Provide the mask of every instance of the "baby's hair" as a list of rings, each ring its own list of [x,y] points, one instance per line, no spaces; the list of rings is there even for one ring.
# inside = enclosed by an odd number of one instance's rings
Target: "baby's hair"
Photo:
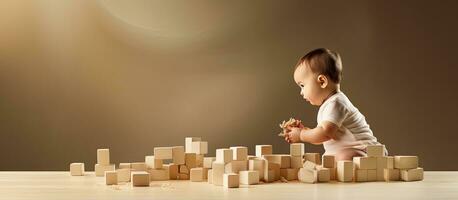
[[[338,53],[325,48],[318,48],[307,53],[307,54],[300,58],[295,68],[296,69],[303,63],[310,68],[312,72],[325,75],[332,81],[337,84],[341,82],[342,76],[342,62],[340,57]]]

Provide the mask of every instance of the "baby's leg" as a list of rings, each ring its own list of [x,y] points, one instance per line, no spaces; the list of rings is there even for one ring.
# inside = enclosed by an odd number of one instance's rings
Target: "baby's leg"
[[[348,148],[340,151],[335,155],[336,157],[336,161],[343,160],[353,160],[353,157],[361,157],[366,156],[366,153],[363,151],[358,149]]]

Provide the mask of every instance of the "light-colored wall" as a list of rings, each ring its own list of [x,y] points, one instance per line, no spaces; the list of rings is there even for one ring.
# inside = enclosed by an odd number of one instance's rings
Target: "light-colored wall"
[[[256,144],[274,144],[274,153],[288,153],[290,147],[277,135],[279,122],[292,116],[302,119],[309,126],[316,125],[316,109],[300,99],[298,88],[292,80],[293,65],[306,51],[319,47],[325,47],[341,52],[344,69],[343,90],[363,113],[377,136],[388,148],[390,154],[418,155],[422,166],[429,170],[458,170],[455,142],[458,138],[457,121],[458,62],[456,58],[458,42],[457,1],[350,1],[266,1],[113,1],[5,0],[0,2],[0,135],[0,170],[67,170],[69,162],[84,161],[89,171],[96,162],[96,148],[109,147],[113,163],[140,161],[152,153],[154,146],[184,145],[184,136],[200,136],[209,143],[210,155],[214,155],[215,148],[239,145],[248,146],[252,155]],[[322,146],[306,145],[307,152],[323,152]]]

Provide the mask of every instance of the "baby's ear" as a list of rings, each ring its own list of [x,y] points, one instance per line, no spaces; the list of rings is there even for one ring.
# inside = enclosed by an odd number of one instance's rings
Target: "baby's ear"
[[[318,83],[319,83],[321,88],[326,88],[327,84],[328,86],[328,81],[329,81],[327,77],[324,75],[320,74],[317,78]]]

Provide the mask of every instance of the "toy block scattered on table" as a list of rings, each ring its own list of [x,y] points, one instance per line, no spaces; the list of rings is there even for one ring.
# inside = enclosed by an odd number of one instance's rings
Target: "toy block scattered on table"
[[[188,168],[189,169],[197,167],[197,163],[196,154],[194,153],[185,153],[185,164]]]
[[[305,183],[316,183],[318,180],[318,171],[316,170],[312,170],[305,168],[300,168],[298,174],[298,180]]]
[[[323,167],[326,168],[334,168],[336,167],[335,156],[333,155],[323,155],[322,158],[322,162],[321,162]]]
[[[368,174],[367,169],[355,169],[355,175],[354,177],[356,182],[365,182],[369,179],[367,179]]]
[[[119,182],[130,182],[131,175],[131,171],[130,168],[121,168],[123,169],[118,169],[116,170],[117,174],[118,183]]]
[[[377,170],[375,169],[368,169],[367,174],[367,181],[377,181]]]
[[[109,165],[105,165],[95,164],[95,175],[99,177],[103,177],[105,175],[105,171],[114,171],[115,169],[115,165],[113,164]]]
[[[331,177],[330,174],[330,170],[327,168],[319,168],[321,169],[317,169],[317,181],[320,182],[329,182]]]
[[[116,171],[106,171],[105,173],[105,177],[106,185],[116,185],[118,182],[118,176]]]
[[[132,172],[131,173],[131,178],[132,186],[136,187],[141,186],[149,186],[150,184],[150,174],[148,172],[142,171],[134,171]]]
[[[71,163],[70,166],[70,171],[69,169],[71,176],[84,176],[85,170],[84,163]]]
[[[239,175],[235,173],[225,173],[223,176],[223,186],[226,188],[238,188],[240,183],[239,182]]]
[[[207,172],[207,182],[210,184],[212,184],[213,179],[212,175],[213,175],[212,169],[209,169]]]
[[[228,163],[232,161],[233,159],[233,150],[228,148],[223,148],[221,149],[217,149],[216,152],[216,162],[223,163]]]
[[[280,165],[280,168],[290,168],[291,164],[291,157],[290,155],[282,154],[268,154],[261,156],[265,159],[269,161],[269,163],[275,163]]]
[[[282,177],[288,181],[296,180],[298,179],[298,175],[299,169],[297,168],[289,168],[285,169],[280,169],[280,177]]]
[[[304,158],[307,162],[307,160],[313,162],[318,165],[321,165],[321,157],[319,153],[306,153],[304,154]]]
[[[251,185],[258,184],[259,182],[259,171],[253,171],[255,170],[249,171],[250,170],[246,171],[241,171],[239,172],[240,184],[245,185]],[[297,178],[297,174],[296,172],[296,176]]]
[[[294,168],[296,169],[301,168],[303,164],[303,160],[302,156],[290,156],[290,168]]]
[[[256,157],[262,157],[262,155],[271,154],[273,153],[273,150],[272,145],[256,145],[256,150],[255,148],[256,155],[255,153]]]
[[[353,179],[353,168],[354,170],[353,162],[351,161],[347,161],[343,160],[337,162],[337,180],[341,182],[351,182]]]
[[[120,163],[119,165],[119,169],[125,169],[126,168],[130,169],[131,167],[131,163]]]
[[[192,144],[192,152],[189,153],[193,153],[203,155],[208,153],[208,143],[205,141],[193,141]]]
[[[196,152],[193,152],[193,148],[191,147],[193,147],[192,142],[201,141],[201,138],[199,137],[186,137],[185,140],[185,153],[194,153]]]
[[[178,165],[174,163],[170,163],[168,164],[164,164],[163,167],[164,169],[168,170],[169,175],[169,179],[172,180],[176,180],[180,178],[178,178],[179,170],[179,165]]]
[[[110,165],[110,158],[109,149],[97,149],[97,164],[104,165]]]
[[[204,173],[208,172],[203,170],[205,169],[203,168],[192,168],[190,171],[190,181],[195,182],[201,182],[205,180]]]
[[[400,179],[400,170],[398,169],[393,169],[388,168],[384,169],[384,180],[388,182],[389,181],[399,181]]]
[[[146,171],[147,169],[147,167],[145,163],[143,162],[134,162],[132,163],[131,164],[131,170],[134,171]]]
[[[400,170],[400,176],[401,180],[406,181],[418,181],[423,180],[424,175],[422,174],[424,173],[423,168],[416,168],[412,169],[404,169]]]
[[[216,159],[216,157],[204,157],[203,164],[203,168],[212,168],[212,161],[213,163]]]
[[[216,161],[212,163],[212,182],[214,185],[221,186],[223,185],[223,176],[225,169],[225,163],[221,163],[221,162]]]
[[[246,171],[248,168],[248,161],[246,160],[238,161],[240,160],[233,160],[225,165],[225,173],[239,173],[239,171]]]
[[[248,148],[246,147],[241,146],[237,146],[235,147],[231,147],[229,148],[233,150],[233,160],[239,161],[243,161],[247,160],[248,150]]]
[[[377,167],[377,157],[353,157],[353,163],[355,164],[355,168],[358,169],[376,169]]]
[[[170,178],[170,177],[169,173],[167,169],[147,169],[147,171],[150,175],[150,181],[160,181],[169,180]]]
[[[147,168],[155,169],[159,169],[163,168],[163,160],[155,158],[155,156],[145,156],[145,164]]]
[[[262,180],[264,179],[264,164],[265,160],[261,159],[257,158],[259,159],[256,159],[248,160],[248,169],[251,171],[258,171],[259,173],[259,179]]]
[[[385,155],[384,152],[384,145],[369,145],[366,147],[367,157],[381,157]]]
[[[414,169],[418,167],[418,157],[416,156],[394,156],[394,168],[399,169]]]
[[[293,156],[303,156],[305,151],[305,147],[304,143],[292,143],[294,144],[290,144],[290,155]]]

